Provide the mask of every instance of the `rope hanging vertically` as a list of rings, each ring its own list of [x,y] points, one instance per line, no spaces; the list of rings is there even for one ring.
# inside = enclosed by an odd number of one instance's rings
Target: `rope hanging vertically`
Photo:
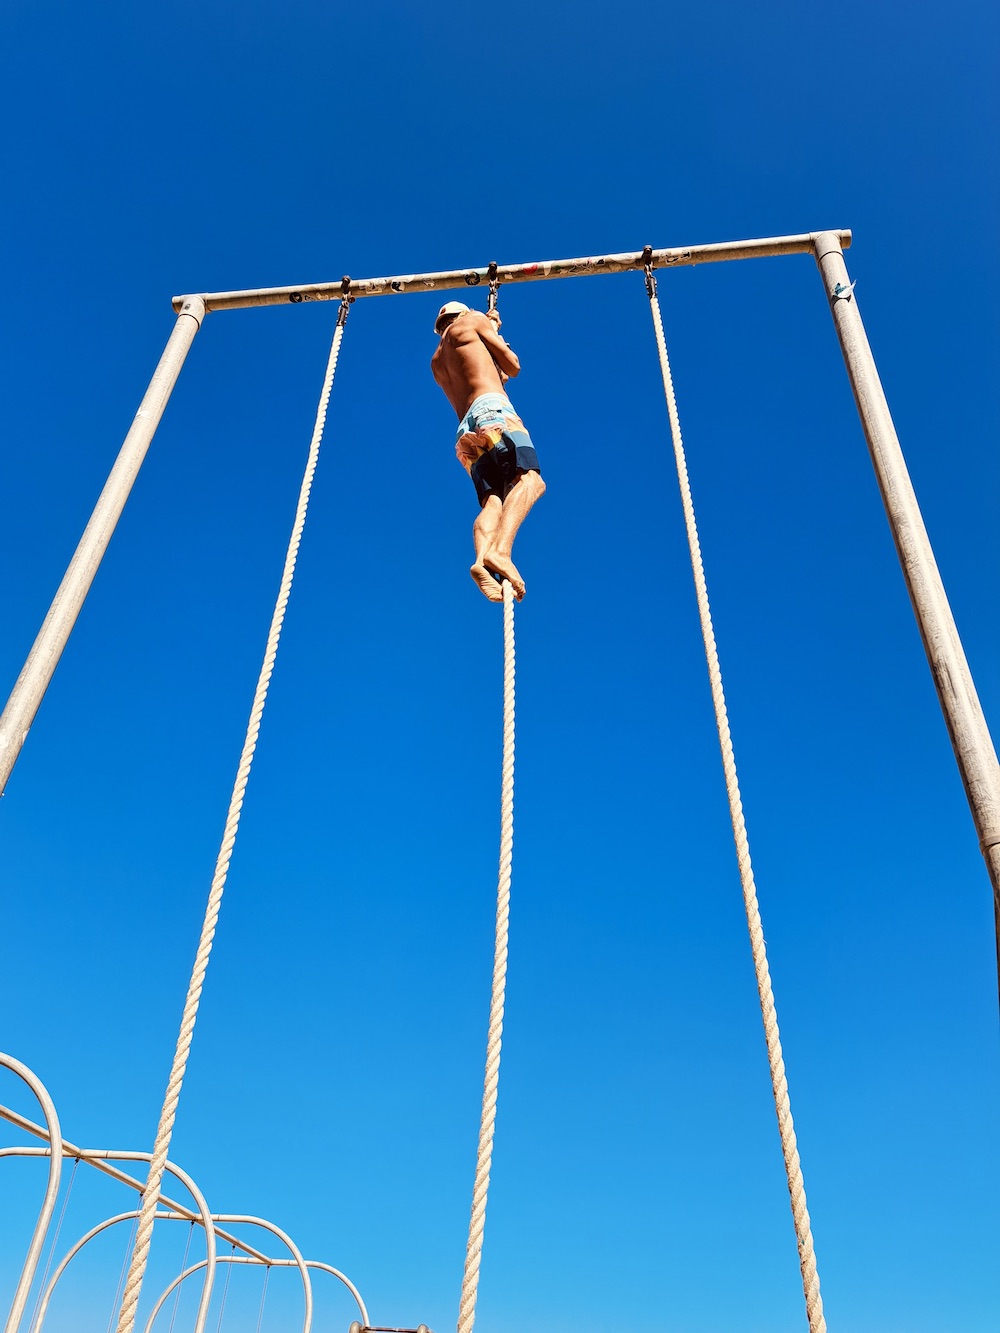
[[[250,771],[291,587],[326,420],[327,410],[351,298],[348,293],[349,281],[344,279],[343,296],[328,361],[279,590],[270,625],[262,667],[260,671],[209,895],[201,934],[185,1002],[179,1034],[138,1219],[137,1231],[117,1325],[117,1333],[132,1333],[151,1240],[156,1209],[202,991],[213,942]]]
[[[470,1223],[457,1327],[458,1333],[471,1333],[474,1324],[496,1116],[506,982],[513,841],[515,684],[514,602],[512,584],[503,580],[504,657],[503,743],[501,797],[501,828],[493,976],[481,1121]]]
[[[827,1333],[818,1273],[799,1155],[796,1142],[773,993],[731,737],[694,509],[656,286],[647,250],[645,273],[672,438],[719,741],[766,1042],[775,1105],[796,1236],[810,1333]]]

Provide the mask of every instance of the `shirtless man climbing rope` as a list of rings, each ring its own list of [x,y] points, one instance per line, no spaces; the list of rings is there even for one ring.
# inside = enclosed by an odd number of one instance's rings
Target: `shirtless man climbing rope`
[[[456,453],[474,483],[481,508],[473,529],[475,560],[469,572],[485,596],[492,601],[502,601],[502,590],[494,574],[509,580],[518,601],[524,596],[525,584],[510,557],[515,535],[533,504],[545,491],[535,450],[523,424],[503,389],[506,381],[520,373],[519,359],[499,334],[500,318],[495,310],[486,315],[454,300],[442,306],[433,328],[441,340],[431,362],[432,373],[459,417]]]

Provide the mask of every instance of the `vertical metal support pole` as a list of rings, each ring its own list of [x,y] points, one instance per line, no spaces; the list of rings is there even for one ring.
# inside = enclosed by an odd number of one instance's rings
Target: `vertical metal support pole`
[[[896,548],[993,888],[997,941],[998,977],[1000,981],[1000,766],[924,525],[847,272],[838,234],[824,231],[815,238],[815,256],[824,281],[834,321]]]
[[[50,1145],[49,1153],[50,1161],[47,1188],[5,1327],[5,1333],[18,1333],[45,1239],[57,1203],[63,1157],[63,1142],[56,1108],[46,1088],[29,1068],[10,1056],[0,1053],[0,1067],[8,1068],[26,1083],[35,1096],[44,1114]]]
[[[197,297],[190,297],[182,305],[173,330],[106,483],[0,719],[0,796],[4,789],[116,527],[190,347],[205,315],[205,304]]]

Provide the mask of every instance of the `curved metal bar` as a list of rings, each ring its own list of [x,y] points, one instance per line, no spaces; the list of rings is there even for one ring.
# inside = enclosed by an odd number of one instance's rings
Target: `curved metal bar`
[[[215,1275],[216,1259],[216,1234],[213,1219],[203,1194],[190,1176],[184,1170],[167,1161],[164,1169],[176,1177],[190,1192],[198,1208],[201,1222],[206,1234],[206,1276],[193,1333],[204,1333],[208,1315]],[[127,1161],[151,1161],[152,1153],[133,1151],[78,1149],[77,1154],[83,1162],[97,1159]],[[19,1152],[25,1156],[44,1156],[49,1154],[49,1148],[25,1148]],[[35,1333],[40,1326],[40,1322],[35,1325]]]
[[[307,1267],[300,1251],[287,1233],[273,1223],[265,1219],[251,1215],[238,1215],[216,1214],[214,1220],[230,1224],[239,1223],[257,1226],[270,1232],[285,1244],[299,1270],[302,1281],[305,1306],[303,1333],[311,1333],[313,1313],[313,1300],[311,1283]]]
[[[370,1320],[367,1308],[358,1290],[350,1279],[343,1273],[332,1266],[319,1261],[305,1261],[307,1267],[330,1273],[349,1289],[357,1304],[362,1317],[361,1321],[364,1327],[370,1327]]]
[[[370,1327],[370,1322],[367,1308],[357,1288],[344,1274],[332,1266],[318,1261],[305,1261],[305,1267],[327,1272],[336,1276],[349,1290],[357,1303],[364,1327]],[[186,1278],[204,1266],[205,1261],[201,1260],[177,1276],[160,1296],[145,1327],[144,1333],[152,1333],[154,1320],[171,1295]],[[240,1255],[242,1256],[219,1256],[217,1260],[219,1264],[230,1263],[269,1267],[292,1267],[297,1262],[293,1259],[263,1260]]]
[[[56,1268],[40,1299],[35,1321],[32,1327],[31,1333],[37,1333],[41,1330],[54,1289],[65,1270],[73,1259],[87,1243],[99,1234],[119,1222],[136,1218],[138,1214],[138,1209],[112,1216],[98,1224],[80,1238],[67,1252]],[[167,1212],[161,1212],[157,1214],[157,1219],[179,1217],[180,1215]]]
[[[172,1293],[190,1276],[205,1266],[205,1260],[200,1260],[177,1275],[164,1290],[155,1303],[144,1329],[144,1333],[151,1333],[155,1320]],[[241,1255],[221,1256],[217,1260],[217,1264],[240,1264],[270,1267],[271,1263]],[[290,1266],[293,1262],[292,1260],[277,1261],[283,1266]]]
[[[0,1053],[0,1066],[8,1069],[22,1080],[31,1090],[43,1111],[50,1141],[54,1146],[50,1153],[50,1164],[46,1190],[6,1323],[5,1333],[18,1333],[45,1239],[54,1211],[58,1194],[63,1156],[62,1137],[55,1106],[45,1086],[27,1066],[7,1054]]]

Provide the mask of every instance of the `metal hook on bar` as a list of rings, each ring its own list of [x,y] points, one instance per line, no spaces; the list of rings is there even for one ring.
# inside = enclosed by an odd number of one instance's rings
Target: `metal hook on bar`
[[[356,298],[351,293],[351,279],[349,275],[344,275],[341,284],[341,304],[337,320],[337,325],[343,327],[346,322],[350,307]]]
[[[488,266],[487,273],[487,279],[489,284],[488,307],[488,313],[496,310],[497,306],[499,286],[498,267],[496,261],[491,261]]]
[[[639,262],[644,267],[646,289],[648,295],[651,300],[656,296],[656,281],[653,274],[652,257],[652,246],[646,245],[643,249]]]

